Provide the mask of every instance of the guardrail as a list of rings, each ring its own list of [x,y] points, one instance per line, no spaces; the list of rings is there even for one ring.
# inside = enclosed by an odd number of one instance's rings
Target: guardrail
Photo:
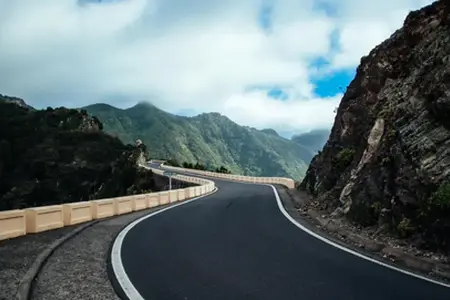
[[[134,195],[113,198],[79,202],[48,206],[29,208],[21,210],[0,211],[0,240],[17,237],[31,233],[36,233],[90,221],[129,213],[172,203],[200,196],[208,193],[214,190],[215,186],[213,181],[206,179],[194,177],[182,174],[176,175],[177,180],[198,184],[198,186],[146,194]],[[188,172],[209,177],[240,181],[258,184],[280,184],[290,188],[295,188],[295,181],[289,178],[277,177],[257,177],[227,174],[168,166],[164,165],[164,161],[157,161],[153,160],[154,163],[159,163],[167,170],[171,170],[181,172]],[[140,166],[152,170],[155,174],[163,175],[164,170],[156,169],[146,166]]]
[[[238,175],[229,174],[212,172],[193,169],[189,169],[170,166],[165,165],[162,162],[161,166],[165,168],[164,169],[182,172],[188,172],[210,177],[219,178],[230,180],[243,181],[243,182],[259,184],[280,184],[285,186],[290,189],[295,189],[295,182],[292,178],[278,177],[257,177]]]
[[[58,205],[36,207],[19,210],[0,211],[0,240],[12,238],[32,233],[36,233],[90,221],[129,213],[185,200],[209,193],[213,191],[215,187],[214,182],[210,180],[192,177],[184,175],[178,175],[175,177],[179,180],[198,184],[198,186],[181,189],[136,195],[125,196],[113,198],[79,202],[69,203]],[[145,166],[140,166],[145,168],[150,169],[156,174],[163,175],[163,171]]]

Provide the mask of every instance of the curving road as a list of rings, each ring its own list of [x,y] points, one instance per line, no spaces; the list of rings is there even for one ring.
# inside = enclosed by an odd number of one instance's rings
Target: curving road
[[[288,300],[292,299],[373,300],[387,299],[450,300],[450,289],[370,262],[331,246],[313,237],[295,226],[279,211],[272,187],[237,183],[215,180],[219,189],[217,193],[179,206],[148,218],[134,226],[124,237],[121,249],[121,263],[128,279],[144,299],[167,300],[206,300],[273,299]],[[130,287],[118,285],[122,290]]]

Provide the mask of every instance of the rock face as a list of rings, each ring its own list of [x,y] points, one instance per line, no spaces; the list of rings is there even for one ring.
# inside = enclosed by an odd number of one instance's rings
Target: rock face
[[[356,76],[347,89],[340,103],[330,137],[323,149],[313,160],[300,187],[307,190],[331,213],[346,215],[350,220],[363,225],[379,225],[402,237],[412,236],[423,242],[422,246],[450,250],[450,14],[450,2],[441,0],[409,14],[405,20],[402,28],[398,30],[387,40],[372,50],[368,56],[362,58]]]
[[[143,170],[137,167],[137,162],[145,161],[147,152],[144,143],[137,146],[124,145],[120,140],[102,132],[102,124],[95,118],[88,117],[87,112],[64,108],[41,110],[31,109],[22,99],[0,96],[0,210],[15,209],[112,197],[158,190],[152,172]]]

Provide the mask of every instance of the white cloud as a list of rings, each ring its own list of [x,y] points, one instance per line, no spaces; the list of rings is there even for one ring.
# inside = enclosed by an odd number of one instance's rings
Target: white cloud
[[[311,79],[316,72],[309,67],[312,60],[321,56],[331,60],[332,66],[328,73],[343,68],[355,68],[362,56],[400,27],[408,11],[422,6],[432,1],[408,0],[365,2],[354,0],[320,0],[322,4],[336,5],[336,14],[331,16],[317,9],[318,0],[274,0],[270,31],[264,31],[258,24],[258,15],[265,0],[127,0],[79,6],[76,0],[0,0],[0,93],[21,96],[34,106],[81,106],[102,100],[121,107],[133,105],[137,100],[149,100],[163,109],[174,112],[190,109],[195,112],[219,111],[241,124],[262,128],[271,127],[284,132],[299,132],[320,127],[330,127],[334,119],[333,109],[338,105],[340,94],[325,100],[314,94]],[[289,96],[284,102],[267,97],[266,92],[249,89],[256,86],[281,86]],[[339,50],[332,49],[331,33],[337,30]]]

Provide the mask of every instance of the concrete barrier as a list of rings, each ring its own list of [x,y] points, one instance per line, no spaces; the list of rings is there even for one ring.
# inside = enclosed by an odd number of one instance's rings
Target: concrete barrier
[[[196,188],[195,186],[195,195],[196,197],[201,195],[202,194],[201,191],[201,187],[197,186]]]
[[[27,233],[36,233],[53,229],[60,228],[64,226],[63,213],[63,209],[62,205],[54,205],[52,206],[39,207],[33,208],[29,208],[25,210],[26,214],[26,225]]]
[[[133,211],[141,210],[196,197],[212,191],[215,186],[214,182],[210,180],[183,175],[178,175],[177,179],[183,181],[199,184],[200,186],[161,192],[112,198],[87,201],[40,207],[30,208],[23,210],[13,210],[0,212],[0,240],[12,238],[30,233],[35,233],[98,219],[129,213]],[[156,174],[163,174],[164,170],[154,169],[143,165],[144,168],[150,169]],[[208,172],[208,176],[216,176],[217,173],[212,172]],[[196,170],[196,174],[203,175],[204,171]],[[185,169],[178,168],[180,171]]]
[[[169,195],[168,191],[164,191],[159,193],[160,195],[160,205],[162,205],[169,204],[170,202]]]
[[[114,213],[115,215],[119,215],[129,213],[133,211],[132,206],[132,204],[133,196],[126,196],[122,197],[114,198]]]
[[[186,189],[187,193],[187,198],[192,198],[196,197],[196,194],[195,187],[190,187]]]
[[[169,193],[169,202],[172,203],[177,202],[178,200],[178,194],[177,190],[170,190]]]
[[[9,211],[0,212],[0,240],[21,236],[26,234],[26,215],[24,210],[11,210]]]
[[[63,209],[63,218],[64,226],[67,226],[90,221],[92,220],[92,202],[88,201],[83,201],[85,202],[71,203],[62,205]]]
[[[178,201],[184,201],[186,198],[185,193],[185,189],[179,189],[177,190],[178,192]]]
[[[92,205],[92,215],[93,219],[99,219],[114,216],[115,214],[114,201],[113,197],[112,199],[107,199],[95,200],[91,201]]]
[[[164,169],[175,171],[187,172],[196,174],[204,176],[208,176],[218,178],[222,178],[228,180],[234,180],[252,183],[267,184],[280,184],[285,186],[291,189],[295,189],[295,182],[292,178],[270,177],[258,177],[238,175],[219,173],[189,169],[185,169],[171,166],[162,165]]]
[[[142,210],[148,208],[148,203],[147,199],[146,194],[143,194],[139,195],[133,195],[132,200],[132,211],[137,211]]]
[[[149,193],[151,194],[146,194],[147,202],[147,207],[150,208],[156,207],[160,205],[160,193]]]

